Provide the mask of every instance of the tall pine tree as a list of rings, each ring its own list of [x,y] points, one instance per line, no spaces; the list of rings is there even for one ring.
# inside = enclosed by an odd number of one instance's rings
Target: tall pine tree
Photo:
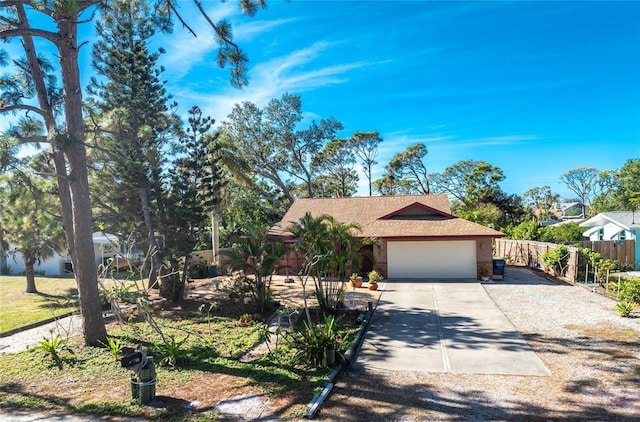
[[[94,106],[96,127],[95,164],[99,170],[96,174],[96,190],[95,197],[100,209],[99,215],[110,230],[114,229],[121,233],[128,230],[147,252],[150,285],[154,286],[163,258],[163,249],[157,238],[158,228],[166,219],[162,176],[166,153],[179,132],[178,119],[169,109],[169,99],[161,79],[162,71],[157,64],[159,53],[149,52],[148,40],[163,23],[156,20],[164,18],[150,12],[147,2],[141,0],[116,2],[111,11],[96,27],[100,39],[93,48],[93,65],[100,78],[93,78],[89,90],[94,96]]]
[[[171,265],[171,274],[182,274],[181,278],[170,283],[166,293],[168,297],[178,299],[187,277],[190,253],[197,248],[206,245],[210,242],[215,250],[215,241],[209,237],[212,233],[209,229],[216,231],[215,221],[219,212],[220,194],[224,179],[222,169],[219,163],[220,155],[219,133],[211,130],[214,121],[209,117],[203,117],[199,108],[195,106],[190,109],[186,134],[181,140],[181,153],[172,167],[168,190],[167,205],[168,220],[161,230],[171,235],[166,237],[167,255]]]

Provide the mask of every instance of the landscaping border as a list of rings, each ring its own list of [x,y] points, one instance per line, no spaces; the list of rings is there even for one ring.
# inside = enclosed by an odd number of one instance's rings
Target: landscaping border
[[[40,321],[23,326],[4,332],[0,333],[0,338],[7,337],[21,332],[27,330],[39,327],[56,321],[60,319],[65,318],[76,314],[80,315],[78,311],[72,311],[57,316]]]
[[[333,381],[337,375],[341,372],[342,368],[349,365],[355,360],[364,340],[364,336],[368,329],[370,322],[377,307],[377,302],[375,308],[372,302],[368,302],[368,308],[356,335],[349,348],[344,355],[344,364],[340,363],[330,372],[325,381],[324,387],[321,393],[315,395],[309,403],[303,415],[304,418],[310,419],[314,418],[323,403],[331,392],[334,385]]]

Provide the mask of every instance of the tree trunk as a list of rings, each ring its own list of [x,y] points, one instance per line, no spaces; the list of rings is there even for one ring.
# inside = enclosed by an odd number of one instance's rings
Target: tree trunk
[[[35,282],[35,273],[34,269],[35,261],[31,259],[25,259],[25,270],[27,283],[26,286],[26,293],[38,293]]]
[[[160,251],[155,235],[155,231],[151,215],[149,198],[147,188],[144,186],[139,189],[140,199],[145,227],[147,231],[147,239],[150,252],[149,256],[150,260],[149,265],[150,265],[148,286],[150,288],[157,288],[158,286],[157,280],[162,261],[159,255]]]
[[[71,210],[63,208],[63,214],[70,215],[73,223],[71,227],[65,226],[65,231],[70,248],[75,278],[78,286],[80,310],[83,318],[83,336],[86,345],[97,346],[106,342],[107,333],[102,315],[97,279],[97,273],[92,235],[92,212],[89,194],[89,187],[86,160],[85,138],[83,116],[82,94],[78,64],[77,19],[60,19],[58,25],[62,41],[58,45],[64,92],[66,131],[67,138],[64,145],[58,145],[67,158],[69,173],[67,186],[71,203]],[[62,206],[70,206],[63,201]],[[66,195],[61,193],[61,199]]]
[[[66,126],[64,131],[60,131],[56,123],[44,80],[44,74],[37,56],[32,37],[28,35],[22,35],[23,44],[50,142],[51,142],[63,217],[63,225],[78,287],[80,308],[84,321],[84,340],[87,345],[97,346],[102,342],[106,342],[106,329],[102,318],[92,237],[92,217],[86,163],[82,97],[78,64],[77,25],[77,16],[56,16],[55,20],[59,30],[59,37],[56,43],[64,88],[63,93]],[[15,4],[19,27],[25,34],[30,30],[24,4]]]
[[[370,161],[368,164],[367,162],[368,170],[367,174],[368,180],[369,196],[372,196],[372,175],[371,170],[372,172],[371,166],[372,168]]]

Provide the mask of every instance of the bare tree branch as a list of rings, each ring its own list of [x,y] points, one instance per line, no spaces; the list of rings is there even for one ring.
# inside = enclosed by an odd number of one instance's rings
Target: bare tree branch
[[[224,35],[220,29],[218,25],[213,22],[204,9],[200,1],[201,0],[194,0],[194,2],[205,19],[215,31],[219,37],[221,42],[225,45],[231,46],[239,53],[240,49],[237,44],[236,44],[226,37]]]
[[[169,6],[172,11],[178,19],[184,28],[188,30],[193,36],[197,38],[197,34],[195,32],[186,22],[182,17],[175,7],[174,2],[170,0],[171,1],[168,1]]]
[[[34,106],[26,104],[22,104],[4,105],[0,103],[0,114],[7,113],[20,110],[26,111],[30,111],[38,114],[44,117],[45,113],[41,108]]]
[[[32,28],[17,28],[15,29],[11,29],[0,31],[0,38],[5,40],[11,38],[29,36],[34,37],[38,37],[46,39],[52,42],[53,44],[58,45],[62,40],[59,34],[48,31]]]

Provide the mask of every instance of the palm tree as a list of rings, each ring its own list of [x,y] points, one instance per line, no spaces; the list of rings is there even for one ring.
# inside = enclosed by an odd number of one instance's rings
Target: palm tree
[[[232,271],[241,271],[241,279],[247,289],[260,312],[264,312],[269,304],[270,288],[273,273],[277,270],[281,259],[285,252],[284,245],[268,236],[269,227],[246,227],[248,236],[233,246],[232,250],[223,252],[229,259],[228,264]]]
[[[291,225],[287,230],[297,239],[293,249],[300,254],[302,261],[302,270],[301,274],[305,304],[305,309],[309,320],[306,289],[306,283],[309,278],[313,279],[315,287],[315,296],[322,312],[332,312],[337,308],[344,292],[344,286],[351,273],[358,268],[360,260],[359,251],[363,245],[371,243],[371,239],[361,240],[356,235],[362,228],[356,223],[342,223],[335,220],[332,216],[324,215],[313,217],[310,213],[306,213],[299,221]]]

